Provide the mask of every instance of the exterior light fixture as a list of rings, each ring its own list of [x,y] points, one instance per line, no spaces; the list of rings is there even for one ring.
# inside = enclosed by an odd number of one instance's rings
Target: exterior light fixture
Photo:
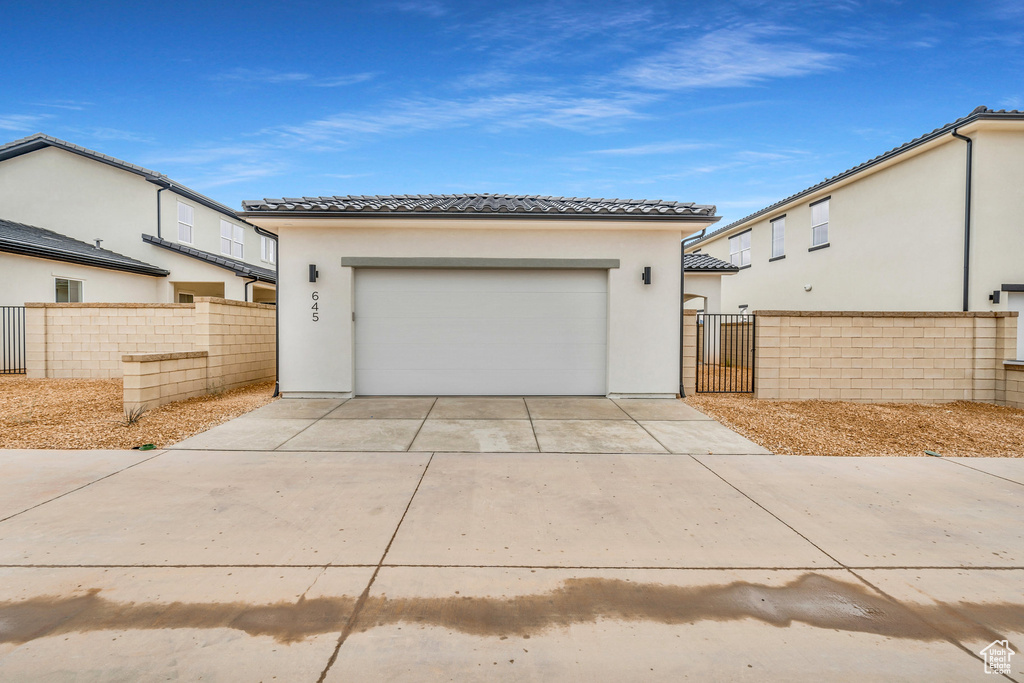
[[[316,282],[319,274],[315,264],[309,264],[309,282],[314,283]]]
[[[995,290],[988,297],[990,301],[994,304],[1000,304],[1000,297],[1001,293],[1000,290]]]
[[[644,285],[651,285],[651,266],[643,267],[642,276],[641,278]]]

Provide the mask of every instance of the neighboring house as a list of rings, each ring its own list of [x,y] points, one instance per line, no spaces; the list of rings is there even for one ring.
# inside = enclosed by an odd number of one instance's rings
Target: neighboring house
[[[703,253],[691,254],[682,254],[684,272],[683,287],[683,301],[689,304],[686,308],[692,308],[709,313],[718,313],[722,311],[722,276],[738,273],[740,268],[730,263]]]
[[[160,287],[169,274],[167,270],[55,232],[37,227],[0,219],[0,305],[21,305],[24,301],[55,302],[60,303],[86,300],[105,301],[121,292],[137,292],[141,301],[151,301],[158,295]],[[89,286],[88,295],[84,290],[86,282]],[[95,295],[108,295],[98,300]]]
[[[1024,311],[1024,111],[992,111],[981,106],[966,116],[687,244],[686,252],[707,254],[736,265],[741,272],[723,281],[721,312],[764,309],[859,311]],[[1024,358],[1024,319],[1018,319],[1018,358]]]
[[[241,216],[280,235],[282,273],[288,279],[280,305],[280,390],[287,396],[401,395],[540,395],[675,396],[680,390],[680,243],[682,236],[715,223],[715,207],[675,202],[485,195],[346,196],[246,201]]]
[[[190,302],[199,295],[262,302],[274,302],[276,282],[276,244],[272,238],[260,235],[231,209],[152,171],[40,133],[0,146],[0,217],[7,227],[0,242],[0,305],[20,305],[30,301],[50,302],[61,301],[152,303]],[[146,272],[123,268],[126,262],[141,264]],[[80,250],[82,243],[95,247],[92,252]]]

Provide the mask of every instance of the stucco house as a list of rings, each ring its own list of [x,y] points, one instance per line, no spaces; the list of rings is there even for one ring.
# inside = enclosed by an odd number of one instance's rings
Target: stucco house
[[[280,243],[280,391],[287,396],[418,395],[580,395],[670,397],[680,392],[681,238],[718,221],[713,206],[661,201],[466,194],[309,197],[244,201],[241,217],[278,235]]]
[[[0,146],[0,305],[19,306],[29,302],[183,303],[203,295],[246,301],[275,302],[276,245],[272,237],[257,234],[253,225],[239,218],[233,210],[154,171],[40,133]]]
[[[732,263],[740,272],[722,281],[722,312],[732,313],[762,309],[809,311],[1024,311],[1024,111],[996,111],[979,107],[968,115],[686,244],[687,254],[706,254]],[[1018,317],[1018,358],[1024,358],[1024,318]]]

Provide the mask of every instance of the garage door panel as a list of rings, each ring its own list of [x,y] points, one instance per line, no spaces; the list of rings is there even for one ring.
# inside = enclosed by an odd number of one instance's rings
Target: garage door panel
[[[487,319],[482,323],[472,319],[448,319],[445,325],[425,326],[418,319],[382,318],[360,318],[358,324],[362,329],[360,337],[377,340],[385,340],[389,343],[438,343],[461,344],[471,337],[481,343],[528,343],[536,341],[538,327],[543,327],[545,340],[552,343],[574,343],[583,338],[603,346],[606,342],[607,327],[605,318],[547,320],[527,319]]]
[[[489,311],[500,312],[502,318],[605,318],[606,296],[603,292],[560,292],[554,297],[552,292],[496,292],[472,291],[444,292],[443,298],[435,291],[409,291],[371,293],[358,302],[356,312],[359,317],[430,318],[468,318],[477,319],[488,316]]]
[[[607,350],[607,271],[415,270],[355,270],[355,392],[362,395],[485,395],[604,394]]]
[[[357,353],[361,352],[364,358],[359,367],[366,369],[384,369],[393,368],[407,370],[427,367],[443,371],[455,371],[461,369],[484,371],[490,368],[496,370],[557,370],[567,367],[595,370],[603,369],[605,362],[605,346],[598,344],[586,346],[578,344],[552,344],[548,343],[464,345],[422,343],[418,344],[382,344],[356,347]]]
[[[363,382],[376,388],[373,395],[424,395],[428,396],[463,395],[531,396],[538,395],[605,395],[604,379],[597,380],[590,371],[549,371],[542,377],[527,377],[520,371],[491,371],[483,382],[478,371],[465,370],[436,370],[432,371],[420,370],[413,373],[404,371],[379,369],[375,370],[365,370],[361,377]],[[467,385],[479,388],[475,393],[466,392]],[[410,390],[410,386],[420,388]]]
[[[381,292],[463,292],[470,288],[474,291],[487,292],[606,292],[607,271],[574,271],[568,279],[564,270],[533,270],[529,271],[501,270],[484,271],[471,269],[461,270],[381,269],[359,269],[358,276],[366,291]],[[437,273],[439,277],[430,277],[430,273]],[[524,273],[528,273],[528,277],[519,277]],[[481,277],[484,272],[487,276]]]

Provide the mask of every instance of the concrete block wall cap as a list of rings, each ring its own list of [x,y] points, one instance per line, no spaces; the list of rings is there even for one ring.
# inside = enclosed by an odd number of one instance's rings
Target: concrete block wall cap
[[[270,304],[232,300],[216,297],[196,297],[194,300],[195,303],[210,303],[231,306],[235,306],[241,308],[252,308],[270,310],[274,310],[275,306]]]
[[[1015,317],[1019,314],[1014,311],[970,311],[966,312],[958,311],[800,311],[778,310],[758,310],[753,313],[759,316],[790,317],[859,317],[882,318],[1006,318]]]
[[[121,359],[124,362],[152,362],[193,358],[208,357],[210,352],[204,350],[202,351],[172,352],[170,353],[154,353],[132,354],[123,355]]]
[[[92,303],[59,303],[29,302],[25,304],[25,308],[47,308],[94,309],[137,309],[150,308],[189,309],[194,308],[194,304],[160,303],[104,303],[100,302]]]

